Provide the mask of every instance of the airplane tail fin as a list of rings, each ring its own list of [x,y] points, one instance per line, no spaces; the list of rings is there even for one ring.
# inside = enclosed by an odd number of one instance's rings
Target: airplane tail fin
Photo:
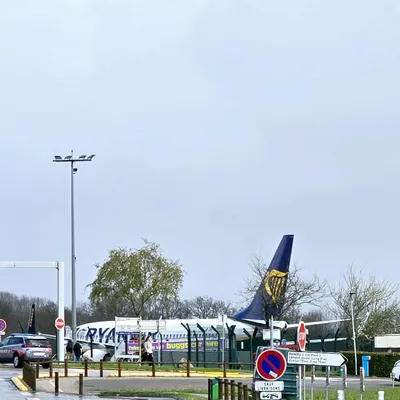
[[[248,307],[234,315],[233,319],[245,321],[248,320],[267,321],[271,316],[275,317],[280,314],[282,307],[287,284],[291,256],[294,237],[294,235],[284,235],[266,273],[265,277],[262,281],[252,301]]]
[[[31,311],[28,324],[28,333],[31,334],[36,334],[36,315],[35,304],[32,304]]]

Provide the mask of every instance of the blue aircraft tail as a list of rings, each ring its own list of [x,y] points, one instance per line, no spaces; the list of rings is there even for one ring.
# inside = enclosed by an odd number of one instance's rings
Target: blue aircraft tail
[[[36,317],[35,304],[32,304],[28,325],[28,333],[31,334],[36,334]]]
[[[250,320],[258,320],[267,321],[271,316],[276,317],[280,315],[284,301],[288,277],[294,235],[284,235],[266,273],[266,275],[249,306],[243,310],[235,314],[232,318],[239,321]]]

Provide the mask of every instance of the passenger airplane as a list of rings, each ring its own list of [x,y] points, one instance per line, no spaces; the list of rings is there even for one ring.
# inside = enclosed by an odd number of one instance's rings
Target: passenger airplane
[[[284,235],[270,264],[265,277],[262,281],[250,305],[241,311],[232,316],[228,316],[224,322],[229,327],[235,326],[234,331],[237,340],[244,340],[248,338],[248,334],[255,336],[260,333],[269,338],[269,330],[265,331],[268,327],[266,319],[279,315],[281,310],[283,297],[286,290],[294,235]],[[198,339],[218,339],[218,334],[214,331],[222,328],[222,321],[217,318],[210,318],[206,319],[191,319],[159,320],[159,325],[164,327],[164,333],[160,330],[162,342],[188,342],[188,331],[184,326],[195,332]],[[88,343],[98,344],[109,347],[118,347],[127,335],[139,334],[137,326],[133,327],[130,332],[117,330],[116,336],[115,333],[116,321],[104,321],[100,322],[87,323],[77,327],[77,342]],[[284,321],[273,321],[274,330],[273,339],[280,338],[280,330],[292,329],[297,328],[298,323],[289,324]],[[325,321],[305,322],[306,326],[318,325],[345,321],[342,319]],[[140,331],[142,336],[151,335],[156,339],[156,328],[150,332]],[[139,322],[144,325],[157,325],[157,321],[143,321]],[[205,338],[199,326],[205,331]],[[114,335],[117,339],[114,345]]]

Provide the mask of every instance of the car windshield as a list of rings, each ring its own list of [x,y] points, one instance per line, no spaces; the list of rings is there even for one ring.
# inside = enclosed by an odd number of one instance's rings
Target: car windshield
[[[28,345],[32,347],[46,347],[50,345],[50,344],[47,339],[26,339],[26,345]]]

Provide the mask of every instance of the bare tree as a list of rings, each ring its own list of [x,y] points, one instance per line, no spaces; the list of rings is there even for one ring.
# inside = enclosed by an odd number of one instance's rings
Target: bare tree
[[[221,314],[231,315],[235,313],[236,309],[232,305],[230,302],[225,302],[220,300],[216,300],[206,296],[199,296],[189,301],[189,305],[190,311],[192,318],[215,318]]]
[[[282,298],[282,308],[280,318],[286,318],[291,319],[300,311],[302,306],[307,305],[320,306],[322,301],[326,296],[326,291],[327,283],[321,280],[314,274],[312,280],[306,280],[300,276],[301,269],[295,265],[293,265],[288,275],[287,289]],[[251,277],[245,280],[245,288],[240,294],[247,303],[251,301],[261,284],[265,278],[268,267],[260,255],[253,255],[249,262],[252,273]]]
[[[398,332],[400,328],[400,303],[396,295],[400,287],[400,285],[384,279],[378,280],[374,274],[367,275],[361,268],[357,274],[353,266],[350,266],[347,271],[342,277],[337,287],[330,287],[330,294],[334,303],[327,304],[327,308],[331,310],[337,317],[351,319],[351,300],[350,293],[354,293],[354,317],[356,332],[356,337],[365,337],[370,339],[379,334],[386,334]],[[346,325],[347,334],[351,337],[352,333],[351,320]]]

